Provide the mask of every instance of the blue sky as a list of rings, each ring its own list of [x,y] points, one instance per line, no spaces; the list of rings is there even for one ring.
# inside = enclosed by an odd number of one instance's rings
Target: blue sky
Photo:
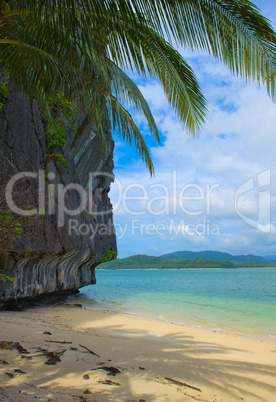
[[[159,255],[179,250],[216,250],[237,254],[256,254],[263,255],[276,254],[276,105],[272,103],[265,90],[231,75],[227,69],[208,56],[189,52],[180,50],[195,71],[208,102],[209,113],[206,126],[196,138],[191,137],[181,125],[165,99],[162,88],[157,81],[136,80],[152,110],[160,131],[162,142],[160,147],[149,135],[148,128],[141,116],[135,115],[152,155],[155,167],[155,176],[151,178],[146,168],[133,149],[116,137],[115,158],[115,167],[116,181],[111,190],[111,198],[114,205],[114,217],[118,240],[119,258],[135,254]],[[276,4],[274,0],[262,1],[254,1],[276,28]]]

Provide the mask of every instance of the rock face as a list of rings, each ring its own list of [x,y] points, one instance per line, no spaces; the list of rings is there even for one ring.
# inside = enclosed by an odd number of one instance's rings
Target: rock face
[[[13,187],[12,197],[15,205],[25,211],[31,211],[34,215],[26,218],[23,235],[19,234],[13,247],[21,253],[12,252],[5,258],[1,258],[0,273],[0,308],[10,308],[21,304],[51,301],[76,293],[80,287],[96,283],[95,268],[102,260],[115,258],[117,249],[113,222],[112,207],[108,195],[113,176],[113,150],[114,146],[110,133],[106,132],[107,153],[103,154],[99,139],[93,126],[87,119],[80,115],[76,117],[77,133],[69,133],[66,146],[56,151],[66,159],[66,164],[57,162],[49,153],[41,114],[37,106],[28,102],[24,96],[19,94],[10,94],[0,115],[0,215],[10,210],[9,197],[4,192],[11,177],[20,172],[26,172],[24,177],[17,181]],[[3,197],[5,201],[3,208]]]

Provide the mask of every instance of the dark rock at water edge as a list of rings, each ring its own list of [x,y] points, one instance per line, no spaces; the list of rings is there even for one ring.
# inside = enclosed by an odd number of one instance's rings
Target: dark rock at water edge
[[[3,192],[10,178],[16,173],[27,172],[41,173],[47,191],[51,188],[56,190],[52,207],[54,214],[47,214],[49,205],[46,204],[45,215],[37,218],[34,222],[33,236],[23,235],[16,243],[16,248],[27,251],[22,258],[11,255],[5,262],[1,261],[0,272],[2,280],[0,280],[0,308],[13,308],[20,304],[25,305],[59,300],[77,292],[80,287],[96,283],[95,268],[108,253],[114,257],[117,250],[111,202],[108,195],[113,176],[113,154],[114,144],[109,131],[105,132],[107,152],[103,153],[98,135],[91,122],[80,114],[76,116],[77,133],[69,132],[66,146],[57,150],[66,160],[66,164],[61,163],[59,167],[50,159],[45,136],[45,129],[40,110],[34,103],[30,103],[23,95],[10,92],[0,115],[0,190],[0,195],[3,200]],[[93,213],[91,216],[85,211],[73,217],[64,214],[64,225],[59,228],[58,201],[58,189],[60,185],[66,186],[72,183],[77,183],[85,189],[93,205]],[[27,205],[38,205],[39,199],[38,179],[31,179],[18,185],[17,194],[26,199]],[[80,204],[80,195],[75,191],[68,191],[65,200],[66,209],[75,210]],[[88,233],[79,234],[76,230],[69,231],[70,219],[74,219],[74,226],[78,228],[82,225],[90,229]],[[93,181],[89,196],[89,173]],[[106,232],[97,228],[109,228]]]

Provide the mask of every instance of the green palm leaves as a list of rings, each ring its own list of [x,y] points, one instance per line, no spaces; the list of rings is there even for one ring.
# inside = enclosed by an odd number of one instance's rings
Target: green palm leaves
[[[128,68],[142,75],[156,77],[162,84],[167,98],[179,118],[191,133],[197,132],[204,124],[206,116],[206,102],[193,72],[179,53],[173,48],[172,43],[200,51],[207,52],[227,65],[233,73],[266,85],[269,95],[275,100],[275,77],[276,57],[275,34],[268,21],[260,15],[255,6],[247,0],[158,0],[68,0],[12,1],[8,4],[0,0],[0,50],[1,70],[10,82],[30,97],[34,97],[47,112],[47,96],[53,92],[62,92],[71,100],[75,101],[83,111],[96,125],[104,147],[103,127],[110,126],[129,142],[133,142],[152,173],[153,169],[151,158],[141,134],[133,118],[127,110],[129,106],[136,108],[147,119],[152,135],[159,141],[158,131],[152,114],[140,91],[125,72]]]

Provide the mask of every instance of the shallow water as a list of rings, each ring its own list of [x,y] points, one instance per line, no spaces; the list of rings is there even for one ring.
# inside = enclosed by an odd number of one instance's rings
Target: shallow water
[[[262,333],[276,339],[276,269],[197,269],[165,270],[96,270],[97,284],[81,288],[82,298],[82,304],[93,308],[124,312],[182,323],[213,328],[217,329],[221,328],[243,333],[247,332]]]

